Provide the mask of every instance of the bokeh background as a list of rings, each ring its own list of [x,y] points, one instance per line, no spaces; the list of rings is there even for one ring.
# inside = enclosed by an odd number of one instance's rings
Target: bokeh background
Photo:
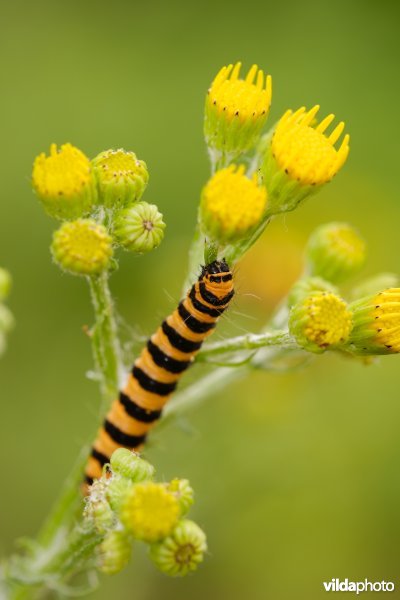
[[[36,532],[81,447],[95,427],[100,401],[95,384],[84,377],[91,364],[90,346],[81,328],[93,322],[85,282],[60,273],[50,260],[49,243],[56,224],[45,215],[30,190],[30,172],[34,156],[56,142],[70,141],[92,156],[112,146],[134,150],[149,165],[151,180],[144,199],[158,203],[168,224],[166,239],[158,251],[138,259],[125,254],[111,283],[122,317],[133,325],[136,336],[149,334],[178,298],[200,189],[210,172],[202,136],[202,113],[205,90],[221,65],[241,59],[247,69],[255,61],[273,76],[274,90],[271,123],[288,107],[321,103],[323,113],[333,112],[346,122],[352,137],[350,160],[335,181],[295,213],[276,220],[240,274],[240,291],[234,311],[256,316],[257,321],[240,319],[240,326],[252,331],[285,291],[300,268],[302,248],[314,225],[331,220],[347,220],[355,224],[369,242],[369,262],[361,276],[399,269],[400,235],[398,144],[400,130],[398,69],[399,51],[399,8],[392,0],[285,1],[151,2],[88,0],[15,2],[1,4],[0,51],[2,86],[0,97],[1,145],[0,264],[10,269],[15,280],[10,304],[18,322],[5,357],[0,361],[0,443],[2,460],[0,505],[1,553],[11,552],[13,539]],[[210,555],[198,573],[184,580],[169,580],[156,572],[138,543],[131,567],[117,577],[105,579],[92,597],[145,600],[189,598],[316,599],[325,596],[321,583],[334,577],[395,581],[400,591],[399,562],[400,441],[399,358],[389,357],[370,367],[325,355],[304,371],[286,375],[260,374],[210,399],[185,420],[155,434],[148,454],[162,477],[178,475],[190,478],[198,497],[192,515],[208,532]]]

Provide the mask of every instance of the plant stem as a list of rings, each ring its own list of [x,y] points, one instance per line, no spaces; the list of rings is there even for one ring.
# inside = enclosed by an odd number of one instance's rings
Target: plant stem
[[[251,350],[269,346],[291,347],[296,348],[297,344],[287,331],[279,331],[275,332],[268,332],[257,334],[251,333],[212,343],[206,345],[196,357],[196,361],[206,361],[208,357],[218,354],[224,354],[230,352],[245,350]]]
[[[200,269],[200,265],[204,264],[204,254],[205,242],[203,234],[201,232],[199,224],[197,224],[192,242],[189,251],[189,258],[187,275],[182,288],[182,296],[183,298],[187,291],[192,285],[199,275]]]
[[[121,355],[114,313],[114,306],[108,284],[108,273],[103,273],[99,275],[88,278],[90,288],[92,301],[95,314],[95,324],[92,331],[92,348],[95,365],[101,381],[101,391],[104,399],[108,402],[112,400],[118,390],[121,367]]]

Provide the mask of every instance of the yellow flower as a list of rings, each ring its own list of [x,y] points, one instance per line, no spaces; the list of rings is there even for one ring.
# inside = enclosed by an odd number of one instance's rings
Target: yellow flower
[[[306,255],[311,267],[312,274],[319,276],[331,282],[337,283],[342,281],[353,275],[363,266],[366,256],[366,245],[364,241],[355,229],[347,223],[334,223],[336,222],[323,225],[317,228],[312,234],[307,245]]]
[[[180,515],[179,503],[175,496],[166,489],[165,485],[159,483],[146,482],[133,485],[128,492],[121,506],[120,513],[120,517],[122,522],[129,531],[137,538],[149,542],[157,541],[169,535],[177,523]]]
[[[353,314],[354,327],[350,337],[350,349],[357,354],[373,355],[374,354],[391,354],[400,352],[400,288],[390,288],[376,294],[357,301],[351,304],[350,308]]]
[[[340,122],[328,136],[325,132],[334,119],[335,115],[331,114],[315,125],[314,120],[319,110],[319,106],[315,105],[308,113],[304,107],[294,112],[289,109],[279,121],[272,139],[272,153],[279,167],[292,179],[306,185],[319,185],[329,182],[345,163],[349,150],[349,134],[345,135],[338,149],[334,148],[344,129],[344,122]]]
[[[245,176],[245,169],[244,165],[238,166],[233,165],[219,171],[210,179],[203,190],[200,207],[200,217],[203,228],[206,234],[219,243],[228,243],[242,238],[249,234],[259,223],[265,211],[267,199],[266,187],[258,185],[256,175],[251,179]]]
[[[307,295],[297,304],[291,310],[289,321],[290,331],[300,346],[309,351],[318,353],[330,348],[334,348],[342,345],[348,340],[352,327],[352,315],[343,299],[331,292],[317,291]]]
[[[35,159],[33,167],[32,180],[33,187],[48,214],[55,218],[62,219],[74,219],[89,211],[96,202],[97,198],[96,186],[89,159],[77,148],[68,143],[63,145],[58,151],[57,144],[51,144],[49,157],[42,153]]]
[[[94,275],[105,271],[109,266],[112,253],[112,241],[104,226],[97,223],[90,219],[82,219],[65,223],[54,233],[51,249],[54,259],[61,268],[73,274],[80,275]]]
[[[235,66],[231,65],[223,67],[217,75],[208,91],[205,108],[205,120],[204,127],[206,142],[211,149],[215,149],[227,154],[237,155],[249,149],[254,145],[267,118],[271,103],[272,87],[271,77],[264,75],[263,71],[253,64],[245,79],[239,79],[241,65],[239,61]]]
[[[99,202],[109,207],[120,206],[126,206],[140,199],[147,185],[149,177],[146,164],[144,161],[138,159],[134,153],[121,149],[116,150],[108,150],[101,153],[92,161],[92,164],[99,188]]]

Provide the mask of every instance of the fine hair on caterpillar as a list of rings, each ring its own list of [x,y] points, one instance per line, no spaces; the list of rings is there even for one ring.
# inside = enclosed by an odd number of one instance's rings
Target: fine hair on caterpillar
[[[198,280],[194,283],[178,306],[163,322],[147,342],[134,364],[125,386],[120,391],[118,397],[114,400],[92,447],[85,471],[85,488],[102,475],[103,466],[109,462],[112,454],[119,446],[140,452],[145,442],[147,434],[161,416],[163,407],[173,393],[183,373],[193,362],[204,341],[212,334],[220,317],[228,307],[234,295],[233,274],[225,260],[221,260],[202,267]]]

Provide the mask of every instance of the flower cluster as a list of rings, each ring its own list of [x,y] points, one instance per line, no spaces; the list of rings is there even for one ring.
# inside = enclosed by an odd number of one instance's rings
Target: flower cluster
[[[207,548],[205,534],[196,523],[186,518],[187,513],[193,502],[193,491],[188,481],[184,479],[175,479],[167,483],[154,482],[154,467],[134,452],[121,448],[114,452],[102,478],[94,482],[89,491],[85,507],[84,518],[103,538],[97,549],[97,565],[99,570],[106,574],[114,574],[123,569],[129,561],[133,540],[141,540],[148,545],[150,558],[161,571],[170,576],[182,576],[196,569],[202,561]]]
[[[14,318],[11,312],[4,302],[7,298],[10,292],[11,286],[11,277],[8,271],[0,267],[0,356],[3,354],[6,348],[7,340],[7,335],[14,326]]]
[[[54,234],[51,250],[54,260],[63,269],[73,274],[91,276],[108,270],[114,265],[113,254],[117,245],[137,254],[149,252],[160,244],[163,238],[165,226],[162,215],[156,206],[141,200],[149,178],[145,162],[137,158],[135,154],[121,149],[102,152],[91,161],[77,148],[68,143],[58,149],[55,143],[51,145],[49,157],[42,153],[35,159],[32,176],[32,185],[40,201],[49,215],[64,222]]]
[[[214,174],[203,190],[199,219],[202,230],[210,245],[217,246],[217,254],[226,254],[235,261],[254,243],[273,215],[293,210],[305,199],[331,180],[344,164],[349,152],[349,134],[342,136],[344,127],[343,121],[327,132],[334,119],[333,113],[318,121],[319,105],[308,111],[303,107],[295,111],[288,110],[271,130],[261,137],[262,129],[267,119],[271,103],[272,89],[271,76],[266,76],[255,64],[244,79],[240,78],[241,63],[222,67],[209,88],[205,105],[204,132]],[[233,164],[238,157],[255,149],[253,156],[243,157],[241,166]],[[227,243],[237,247],[227,253],[226,248]],[[247,162],[251,163],[247,169],[243,164]]]
[[[349,303],[342,298],[334,284],[344,281],[359,271],[364,264],[367,246],[356,230],[346,223],[330,223],[317,228],[310,238],[306,250],[306,276],[296,283],[289,296],[290,315],[289,320],[289,329],[299,345],[307,351],[318,353],[328,350],[338,350],[357,356],[367,356],[396,353],[400,352],[400,290],[397,277],[389,274],[383,274],[368,280],[354,289],[351,295],[355,300]]]

